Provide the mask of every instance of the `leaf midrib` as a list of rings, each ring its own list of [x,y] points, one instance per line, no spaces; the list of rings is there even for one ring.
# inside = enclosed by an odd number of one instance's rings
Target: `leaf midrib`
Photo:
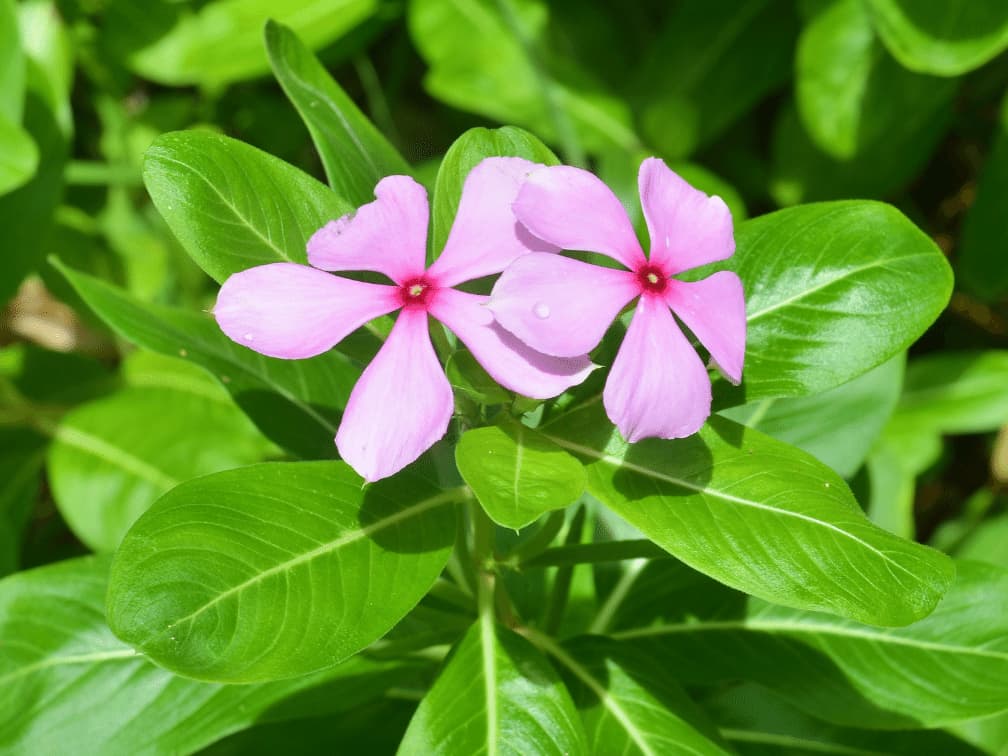
[[[142,654],[130,648],[116,650],[59,656],[50,656],[16,669],[0,677],[0,685],[32,673],[52,667],[118,660],[143,658]]]

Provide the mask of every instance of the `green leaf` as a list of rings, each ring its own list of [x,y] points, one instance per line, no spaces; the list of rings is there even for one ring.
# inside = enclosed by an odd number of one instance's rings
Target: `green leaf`
[[[18,5],[18,21],[20,29],[21,46],[26,58],[29,89],[34,90],[52,113],[65,141],[73,136],[74,128],[70,97],[74,82],[74,41],[63,18],[61,7],[53,0],[22,0]]]
[[[955,552],[957,558],[984,562],[997,565],[1008,570],[1008,552],[1004,547],[1008,540],[1008,514],[1001,514],[978,525],[968,536]]]
[[[906,121],[909,114],[927,114],[946,106],[955,90],[955,82],[909,72],[887,54],[875,36],[868,13],[861,0],[842,0],[818,15],[801,34],[796,61],[796,95],[799,114],[808,133],[817,146],[839,161],[849,159],[879,143],[891,144],[892,133]]]
[[[585,489],[585,474],[580,462],[536,431],[514,420],[505,419],[497,425],[469,430],[461,436],[455,450],[455,457],[459,472],[471,488],[487,514],[499,525],[517,530],[529,525],[547,511],[564,508],[578,499]]]
[[[108,621],[115,633],[159,664],[181,674],[213,681],[244,682],[294,677],[330,667],[362,650],[387,632],[414,607],[434,583],[448,559],[455,533],[453,502],[461,496],[457,490],[441,491],[415,471],[362,488],[358,474],[341,462],[269,463],[218,473],[184,483],[164,496],[138,520],[121,544],[113,564],[108,597]]]
[[[723,266],[736,271],[742,280],[746,295],[748,326],[747,347],[742,389],[745,402],[759,398],[816,394],[841,385],[899,354],[920,336],[944,308],[951,294],[952,276],[947,261],[933,241],[893,207],[877,202],[847,201],[795,207],[748,220],[736,228],[737,253]]]
[[[320,157],[330,186],[352,205],[363,205],[373,200],[375,185],[386,175],[412,173],[408,163],[362,113],[294,32],[281,24],[268,20],[265,29],[266,48],[274,74],[307,126]]]
[[[561,647],[551,642],[546,647],[564,670],[565,679],[583,719],[589,740],[589,754],[640,754],[644,756],[677,753],[704,754],[729,754],[713,728],[677,683],[653,659],[626,645],[619,645],[605,638],[585,636],[566,643]]]
[[[39,157],[34,140],[19,126],[0,115],[0,196],[22,185],[31,178],[38,166]]]
[[[725,419],[714,416],[696,436],[676,441],[651,439],[629,446],[613,430],[596,401],[540,428],[541,434],[585,460],[589,492],[673,556],[726,584],[765,599],[800,608],[821,610],[880,625],[904,625],[928,615],[951,583],[954,573],[951,561],[939,552],[894,536],[872,524],[862,512],[843,480],[834,472],[804,452]]]
[[[63,417],[55,429],[54,440],[48,455],[48,475],[54,498],[71,530],[94,551],[114,550],[132,523],[161,495],[189,478],[260,461],[270,446],[228,396],[209,398],[205,390],[198,393],[174,389],[146,387],[127,389],[78,407]],[[203,381],[212,389],[217,388],[208,374]]]
[[[557,165],[559,161],[552,151],[533,135],[516,127],[506,126],[498,129],[472,128],[459,136],[445,154],[438,171],[433,196],[431,222],[431,249],[435,257],[439,255],[444,246],[455,217],[466,177],[477,164],[487,157],[503,156],[524,158],[534,163]]]
[[[106,593],[109,559],[105,557],[84,557],[21,573],[0,582],[0,634],[5,640],[5,652],[0,657],[0,749],[7,753],[61,753],[72,743],[73,752],[130,756],[139,753],[192,753],[226,735],[262,722],[294,720],[310,713],[332,715],[381,695],[389,685],[410,683],[417,665],[398,662],[377,662],[359,656],[321,674],[265,684],[240,686],[205,683],[179,677],[159,668],[114,637],[105,622],[103,602]]]
[[[25,62],[21,47],[18,25],[18,10],[16,0],[0,0],[0,122],[6,121],[14,124],[21,123],[25,85]]]
[[[515,396],[499,385],[474,358],[471,353],[460,348],[451,354],[445,365],[445,372],[454,391],[461,392],[477,403],[488,405],[499,404],[511,401]]]
[[[438,678],[417,709],[398,751],[400,755],[467,754],[586,754],[585,735],[569,694],[549,664],[527,640],[485,618],[474,625],[456,647]]]
[[[47,439],[30,430],[0,426],[0,449],[4,450],[0,456],[0,577],[16,571],[19,564],[23,531],[29,520],[41,487]],[[0,409],[5,409],[1,403]]]
[[[907,627],[892,629],[877,628],[821,614],[790,609],[751,599],[739,606],[741,613],[698,617],[684,605],[677,609],[692,616],[616,633],[617,637],[660,660],[664,667],[686,684],[745,679],[769,688],[813,716],[844,726],[892,729],[939,726],[1004,710],[1008,701],[1008,583],[1008,571],[979,563],[959,562],[957,580],[932,615]]]
[[[280,445],[304,457],[325,457],[334,455],[333,437],[338,426],[338,417],[360,372],[347,358],[335,351],[307,360],[289,361],[265,357],[233,342],[224,335],[212,320],[204,315],[159,305],[140,303],[118,288],[85,274],[74,271],[58,262],[53,263],[66,277],[89,307],[117,333],[140,346],[171,356],[183,357],[211,372],[224,386],[265,435]]]
[[[766,399],[720,412],[723,416],[803,449],[831,467],[845,478],[850,478],[861,466],[896,406],[902,384],[905,355],[900,355],[849,382],[829,391],[811,396],[782,399]]]
[[[330,189],[296,168],[250,145],[207,131],[184,131],[163,134],[147,150],[143,171],[145,184],[156,207],[192,258],[217,281],[224,281],[230,274],[257,265],[281,261],[307,263],[306,244],[311,235],[327,222],[355,209]]]
[[[912,70],[944,76],[955,76],[977,68],[1008,47],[1008,7],[1000,0],[972,0],[960,3],[943,0],[866,0],[876,29],[890,51],[903,65]]]
[[[161,2],[140,7],[127,0],[114,0],[107,11],[102,38],[105,47],[127,62],[133,72],[158,83],[176,86],[196,84],[214,88],[267,73],[269,66],[262,44],[262,25],[270,18],[292,27],[311,49],[317,49],[343,36],[374,14],[378,6],[377,0],[288,0],[282,6],[268,0],[213,0],[195,7],[182,3]]]

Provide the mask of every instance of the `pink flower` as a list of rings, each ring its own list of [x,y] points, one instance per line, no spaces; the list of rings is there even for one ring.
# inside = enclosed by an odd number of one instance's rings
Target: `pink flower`
[[[234,274],[222,285],[214,311],[218,324],[231,339],[265,355],[287,359],[307,358],[325,352],[371,319],[401,309],[391,333],[351,392],[335,441],[341,456],[369,482],[387,477],[413,461],[445,434],[453,411],[452,391],[428,335],[428,314],[450,328],[494,379],[509,389],[534,398],[549,398],[584,380],[593,367],[585,355],[549,356],[537,353],[496,324],[484,304],[488,298],[451,288],[462,282],[497,273],[523,253],[554,248],[532,237],[515,222],[510,207],[523,177],[537,165],[518,158],[488,158],[467,176],[457,215],[441,256],[425,271],[428,213],[426,189],[407,176],[389,176],[375,187],[376,200],[318,230],[307,243],[310,267],[291,263],[266,264]],[[363,283],[323,271],[371,270],[386,275],[395,285]]]
[[[742,285],[736,274],[723,271],[691,284],[672,277],[683,271],[732,256],[735,249],[730,212],[722,200],[694,189],[657,158],[646,159],[640,167],[639,191],[651,241],[650,257],[645,257],[626,212],[614,194],[599,179],[584,170],[563,166],[542,168],[529,175],[513,206],[516,217],[533,234],[564,249],[598,252],[613,258],[630,270],[596,266],[555,254],[533,253],[520,258],[504,271],[492,290],[490,306],[500,324],[537,351],[561,357],[587,353],[597,345],[616,316],[633,298],[640,298],[605,385],[603,401],[608,415],[630,443],[647,437],[678,438],[696,433],[710,414],[711,388],[706,368],[676,322],[673,312],[704,345],[718,369],[733,383],[740,382],[744,356],[746,323]]]

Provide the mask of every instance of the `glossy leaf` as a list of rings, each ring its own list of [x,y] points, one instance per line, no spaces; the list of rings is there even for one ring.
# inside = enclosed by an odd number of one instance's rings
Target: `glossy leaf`
[[[506,126],[498,129],[474,128],[463,133],[451,146],[445,154],[438,171],[433,196],[431,220],[431,249],[435,257],[441,253],[455,218],[465,179],[473,168],[485,158],[499,156],[521,157],[539,164],[556,165],[559,161],[552,151],[533,135],[516,127]]]
[[[585,489],[585,473],[580,462],[551,441],[517,421],[509,420],[496,425],[473,429],[464,433],[456,446],[455,457],[458,470],[490,518],[500,525],[517,530],[529,525],[547,511],[564,508],[578,499]]]
[[[268,0],[214,0],[193,8],[184,4],[160,3],[139,7],[126,0],[112,1],[103,33],[105,45],[126,60],[132,71],[155,82],[175,86],[197,84],[213,88],[266,73],[270,69],[262,44],[262,25],[270,18],[293,27],[313,50],[347,33],[374,13],[378,4],[375,0],[291,0],[280,6]]]
[[[585,735],[570,696],[557,675],[535,647],[522,637],[493,623],[492,619],[484,619],[474,625],[456,647],[434,685],[421,702],[397,752],[402,755],[511,754],[518,756],[536,753],[586,753]]]
[[[385,175],[412,173],[407,162],[365,116],[293,31],[279,23],[268,21],[265,30],[266,47],[274,74],[307,126],[322,162],[330,185],[336,193],[355,206],[366,204],[374,199],[374,188]]]
[[[809,205],[783,210],[746,221],[736,228],[737,252],[726,266],[740,274],[746,293],[748,332],[742,392],[744,399],[815,394],[838,386],[894,357],[920,336],[942,310],[950,297],[952,278],[948,264],[936,245],[897,210],[882,203],[853,201]]]
[[[851,477],[863,463],[894,409],[899,398],[905,359],[903,354],[847,383],[821,394],[783,399],[765,399],[723,411],[723,416],[803,449],[831,467],[845,478]]]
[[[957,580],[932,615],[914,624],[898,629],[881,629],[816,613],[800,611],[749,599],[741,614],[686,618],[617,633],[618,637],[651,654],[685,683],[748,679],[766,686],[813,716],[845,726],[890,729],[933,727],[1001,711],[1008,707],[1008,690],[1003,682],[1008,674],[1008,572],[990,565],[959,562]]]
[[[286,448],[306,457],[328,457],[336,454],[333,440],[338,424],[338,416],[359,373],[358,369],[338,352],[332,351],[309,360],[289,361],[264,357],[229,340],[211,319],[205,315],[160,305],[142,304],[123,291],[100,280],[55,263],[89,307],[116,332],[138,345],[167,355],[185,358],[211,372],[224,386],[265,435]]]
[[[360,478],[344,463],[269,463],[215,474],[190,481],[170,491],[140,518],[124,539],[113,564],[108,599],[108,622],[117,635],[166,668],[204,680],[246,682],[293,677],[331,667],[376,641],[413,608],[430,588],[447,561],[455,531],[453,505],[459,491],[441,491],[415,471],[362,488]]]
[[[311,235],[324,224],[355,209],[345,200],[300,170],[249,145],[208,131],[183,131],[161,135],[147,151],[144,166],[144,183],[163,218],[198,265],[220,282],[232,273],[258,265],[280,261],[307,262],[306,245]]]
[[[947,589],[955,574],[950,560],[939,552],[898,538],[872,524],[862,512],[843,480],[834,472],[804,452],[722,418],[713,417],[696,436],[676,441],[648,440],[628,446],[606,420],[596,402],[541,427],[540,433],[585,461],[589,492],[661,547],[689,565],[737,589],[789,606],[827,611],[878,625],[905,625],[929,614]]]
[[[123,390],[110,396],[77,407],[60,420],[48,456],[48,475],[53,494],[61,513],[77,536],[94,551],[114,550],[131,524],[160,496],[183,481],[201,475],[260,461],[270,445],[226,395],[210,398],[206,389],[196,392],[173,389],[147,387]],[[203,379],[210,390],[218,388],[208,374]]]
[[[38,165],[39,156],[33,140],[20,126],[0,115],[0,196],[24,184],[34,173]]]
[[[180,677],[156,666],[114,637],[105,622],[103,603],[107,585],[108,557],[84,557],[21,573],[0,582],[0,634],[5,640],[5,653],[0,655],[0,750],[12,753],[59,753],[72,743],[74,752],[130,756],[139,753],[191,753],[224,736],[262,722],[298,719],[308,710],[331,715],[381,695],[388,686],[412,682],[416,665],[355,658],[322,674],[271,683],[239,686],[204,683]]]
[[[891,52],[903,65],[912,70],[947,76],[959,75],[978,67],[1008,47],[1008,6],[999,0],[973,0],[963,3],[950,3],[943,0],[867,0],[875,27]]]

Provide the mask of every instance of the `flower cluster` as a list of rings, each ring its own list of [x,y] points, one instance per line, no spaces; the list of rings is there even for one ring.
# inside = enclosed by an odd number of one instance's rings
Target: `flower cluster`
[[[517,393],[537,399],[551,398],[581,382],[596,368],[588,357],[619,313],[635,299],[637,305],[606,382],[602,400],[610,418],[630,443],[648,437],[677,438],[695,434],[710,414],[711,386],[706,368],[678,324],[674,312],[706,349],[715,367],[733,383],[741,379],[746,327],[742,285],[734,273],[723,271],[690,283],[674,277],[684,271],[734,254],[731,214],[722,200],[694,189],[657,158],[645,159],[639,173],[640,197],[651,241],[649,256],[644,253],[625,210],[610,189],[590,172],[566,166],[544,167],[519,158],[487,158],[469,173],[446,245],[430,268],[425,266],[429,212],[426,190],[407,176],[387,176],[375,189],[376,200],[318,230],[307,243],[308,266],[289,263],[266,264],[232,275],[222,286],[213,314],[228,337],[264,355],[288,359],[307,358],[329,350],[353,331],[378,316],[400,311],[390,334],[351,392],[336,438],[339,454],[368,481],[387,477],[416,459],[446,433],[454,409],[452,391],[430,340],[428,318],[433,317],[453,332],[495,381]],[[602,253],[625,267],[621,269],[590,264],[559,254],[564,250]],[[500,273],[489,297],[458,290],[458,284]],[[388,277],[390,284],[367,283],[329,274],[338,271],[373,271]]]

